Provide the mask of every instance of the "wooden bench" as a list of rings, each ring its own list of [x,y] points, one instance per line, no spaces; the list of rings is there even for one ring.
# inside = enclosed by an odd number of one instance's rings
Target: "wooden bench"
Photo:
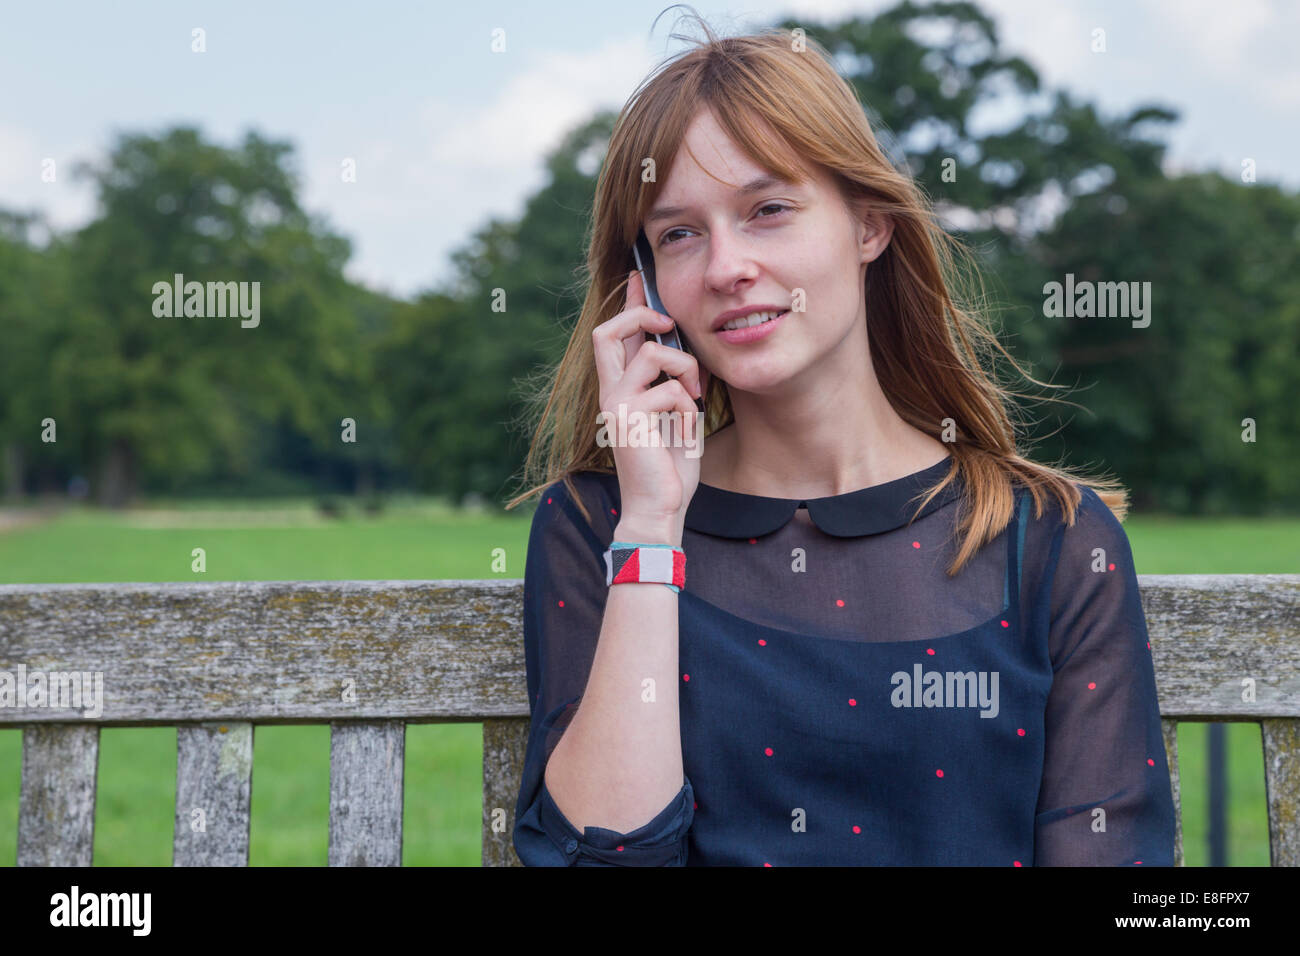
[[[99,727],[175,725],[178,747],[173,863],[178,866],[248,865],[253,729],[258,724],[329,724],[331,728],[329,866],[401,864],[405,724],[470,721],[483,723],[483,865],[519,865],[510,838],[528,728],[528,706],[522,636],[522,581],[488,581],[30,585],[0,585],[0,671],[103,673],[103,713],[95,718],[69,707],[0,707],[0,726],[24,729],[17,861],[19,865],[91,865]],[[1142,575],[1139,579],[1152,644],[1175,804],[1179,808],[1177,721],[1254,721],[1261,724],[1272,865],[1300,864],[1300,575]],[[1175,859],[1183,863],[1180,809]]]

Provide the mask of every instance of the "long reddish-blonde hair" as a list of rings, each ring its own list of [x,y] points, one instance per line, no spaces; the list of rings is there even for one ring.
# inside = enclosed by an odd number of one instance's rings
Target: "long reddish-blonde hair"
[[[790,31],[775,29],[721,39],[705,24],[707,39],[657,67],[635,91],[617,118],[597,184],[583,281],[588,290],[564,356],[528,397],[536,427],[523,469],[523,490],[505,506],[510,509],[562,478],[590,522],[569,476],[582,470],[616,473],[612,450],[596,443],[599,385],[592,344],[592,330],[621,311],[635,236],[662,187],[661,181],[642,182],[643,159],[654,158],[656,170],[668,171],[695,115],[707,108],[737,145],[761,167],[790,181],[805,178],[796,158],[829,172],[854,214],[883,213],[894,220],[893,237],[883,253],[869,265],[864,289],[871,359],[883,393],[903,421],[950,446],[952,468],[921,499],[917,509],[960,474],[965,485],[958,531],[962,543],[947,573],[955,576],[977,550],[1001,533],[1011,518],[1015,482],[1030,489],[1040,518],[1046,494],[1054,495],[1071,526],[1081,495],[1074,482],[1090,486],[1120,520],[1127,512],[1127,493],[1118,482],[1028,460],[1019,453],[1009,412],[1017,410],[1011,396],[1021,396],[996,382],[984,368],[1000,352],[1025,379],[1051,389],[1021,369],[985,323],[984,292],[972,255],[938,224],[926,196],[908,172],[896,170],[879,147],[860,102],[821,44]],[[704,436],[733,422],[727,384],[713,375],[705,397]],[[971,280],[954,267],[960,261],[979,287],[979,298],[955,294]]]

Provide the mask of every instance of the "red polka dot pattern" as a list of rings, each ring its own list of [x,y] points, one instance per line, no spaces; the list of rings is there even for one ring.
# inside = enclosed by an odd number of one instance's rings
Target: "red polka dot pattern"
[[[816,617],[825,622],[851,620],[849,626],[856,622],[860,613],[865,627],[873,626],[872,613],[878,605],[883,608],[884,614],[878,619],[880,630],[872,633],[859,643],[876,642],[895,645],[880,655],[888,660],[885,677],[896,668],[901,669],[913,681],[907,685],[908,695],[891,700],[888,687],[877,687],[875,682],[875,671],[865,666],[857,671],[839,666],[842,662],[830,656],[831,649],[848,641],[833,643],[828,640],[822,645],[817,645],[818,664],[820,668],[815,675],[819,678],[815,686],[793,687],[787,682],[796,677],[805,663],[808,643],[796,639],[804,635],[815,636],[819,633],[811,625],[801,629],[797,624],[781,624],[786,630],[777,629],[782,619],[775,613],[763,618],[756,614],[750,622],[753,627],[747,631],[737,629],[731,636],[735,641],[706,643],[702,638],[693,645],[687,641],[683,641],[681,667],[691,666],[697,669],[706,662],[712,665],[727,659],[710,657],[715,648],[723,648],[727,655],[743,655],[749,639],[754,639],[759,648],[766,649],[770,643],[764,638],[753,638],[753,633],[776,633],[779,637],[771,653],[761,663],[768,666],[758,667],[759,661],[750,662],[755,666],[751,669],[741,668],[734,673],[748,676],[748,681],[764,680],[770,682],[784,681],[785,696],[773,695],[770,699],[760,693],[767,688],[745,687],[741,693],[752,694],[754,704],[753,715],[760,718],[751,722],[732,721],[739,726],[728,728],[738,742],[738,747],[730,752],[734,758],[737,751],[752,756],[743,759],[753,779],[759,781],[772,792],[792,782],[809,785],[811,777],[798,777],[811,765],[809,757],[814,754],[834,760],[834,755],[849,749],[843,746],[835,747],[836,743],[858,743],[853,739],[859,735],[865,739],[870,729],[875,726],[876,708],[881,708],[880,713],[890,714],[889,706],[921,707],[921,689],[915,689],[915,697],[910,696],[920,679],[919,674],[928,670],[926,686],[933,671],[948,669],[964,673],[969,669],[987,668],[993,671],[1003,664],[1007,665],[1002,674],[1003,705],[1000,720],[979,721],[971,720],[966,721],[976,727],[987,728],[991,736],[984,737],[986,741],[995,741],[1010,730],[1027,745],[1025,749],[1012,751],[1016,756],[1014,760],[1007,754],[1007,764],[1014,767],[1020,762],[1027,763],[1034,753],[1045,747],[1050,754],[1053,743],[1053,724],[1042,722],[1043,713],[1028,706],[1024,706],[1027,698],[1016,698],[1016,706],[1009,706],[1007,702],[1010,698],[1010,675],[1023,676],[1023,672],[1010,669],[1012,661],[1010,656],[1022,643],[1027,647],[1042,647],[1046,636],[1041,630],[1041,625],[1046,619],[1038,613],[1040,609],[1026,605],[1022,607],[1018,598],[1002,602],[1009,616],[1005,619],[997,619],[1000,629],[1010,629],[1010,617],[1016,617],[1019,622],[1016,636],[1001,637],[1000,630],[995,632],[986,626],[977,628],[968,623],[961,626],[969,629],[958,632],[958,626],[944,628],[934,622],[929,639],[945,639],[946,658],[943,667],[936,662],[931,664],[917,663],[922,657],[937,657],[937,648],[928,647],[913,639],[918,636],[926,639],[923,631],[913,630],[909,632],[906,621],[895,621],[892,625],[888,623],[890,610],[896,610],[890,603],[891,598],[900,607],[912,607],[902,602],[910,599],[906,591],[892,592],[882,595],[867,587],[855,588],[857,578],[835,577],[829,583],[830,587],[823,586],[819,593],[811,590],[806,593],[796,590],[787,595],[772,595],[773,602],[784,598],[797,611],[796,605],[802,600],[806,615]],[[932,789],[925,798],[929,806],[923,808],[932,812],[925,817],[925,825],[942,828],[939,818],[945,815],[952,817],[951,808],[970,801],[974,794],[987,795],[988,774],[996,774],[996,768],[983,766],[978,763],[979,752],[969,749],[970,740],[959,733],[950,733],[948,728],[964,726],[957,721],[979,716],[974,710],[961,711],[959,718],[950,719],[951,711],[916,710],[899,712],[900,722],[892,725],[894,729],[906,726],[906,720],[914,718],[923,727],[916,741],[918,745],[912,752],[912,764],[902,769],[904,792],[916,794],[915,784],[924,773],[924,765],[931,760],[942,760],[946,763],[953,759],[961,759],[965,761],[958,767],[963,771],[950,783],[946,779],[946,770],[933,764],[931,765],[935,778],[949,784],[944,790]],[[1077,708],[1076,714],[1087,714],[1088,708],[1118,706],[1131,700],[1130,686],[1126,682],[1129,675],[1112,669],[1098,654],[1086,659],[1084,655],[1078,655],[1071,663],[1069,668],[1061,671],[1055,684],[1056,699],[1066,708],[1072,698]],[[816,792],[805,795],[796,792],[787,793],[791,805],[809,806],[810,821],[818,821],[818,814],[813,812],[812,808],[833,806],[836,812],[829,815],[829,822],[824,814],[820,819],[821,827],[810,827],[810,832],[820,829],[821,839],[838,842],[847,853],[851,849],[857,851],[864,859],[870,856],[872,864],[882,863],[870,851],[875,848],[875,829],[871,835],[865,834],[865,826],[857,823],[849,823],[843,818],[858,815],[868,815],[868,819],[874,822],[874,818],[863,811],[867,808],[861,799],[861,787],[856,794],[850,794],[848,789],[842,787],[842,792],[836,794]],[[799,738],[788,738],[778,731],[789,730],[790,721],[779,720],[769,723],[763,719],[773,708],[762,708],[763,700],[776,700],[787,713],[780,716],[798,720],[797,708],[784,705],[796,705],[802,699],[813,695],[820,695],[817,703],[824,706],[810,708],[808,716],[811,722],[816,714],[816,726],[802,725],[801,730],[808,731],[811,738],[823,723],[828,731],[822,752],[805,746],[805,741]],[[707,687],[702,685],[689,695],[681,694],[682,707],[690,706],[695,717],[708,712],[710,707],[724,711],[732,701],[721,690],[722,685],[729,686],[734,693],[735,684],[715,679],[718,673],[727,674],[726,670],[714,666],[715,681]],[[1113,762],[1113,772],[1117,777],[1121,774],[1129,775],[1124,782],[1139,787],[1150,786],[1157,774],[1148,775],[1141,771],[1132,755],[1134,748],[1126,746],[1123,751],[1114,747]],[[775,819],[773,833],[777,839],[769,841],[762,833],[755,833],[751,852],[760,847],[782,853],[785,845],[782,841],[789,832],[789,820]],[[1024,840],[1016,838],[999,847],[995,844],[986,850],[984,863],[1006,865],[1004,853],[1013,847],[1027,848],[1035,845]],[[562,617],[554,615],[557,628],[561,630],[574,628],[575,615],[580,619],[592,606],[585,592],[579,589],[579,605],[575,605],[574,614]],[[1112,587],[1099,590],[1094,598],[1100,610],[1110,611],[1109,603],[1121,586],[1120,581],[1125,580],[1125,576],[1113,575],[1116,580],[1111,583]],[[1117,840],[1109,858],[1121,860],[1127,857],[1131,861],[1130,865],[1141,865],[1141,860],[1134,861],[1126,855],[1139,847],[1149,847],[1153,845],[1135,840],[1129,845],[1120,844]],[[725,818],[728,808],[719,805],[716,811],[700,816],[701,826],[700,832],[705,838],[712,836],[715,825],[711,826],[708,821],[718,819],[720,814]],[[824,703],[828,699],[833,700],[836,695],[851,708],[855,709],[854,717],[850,719],[842,711],[827,716]],[[1023,720],[1044,731],[1046,737],[1041,744],[1037,740],[1032,748],[1027,744],[1027,727],[1015,725]],[[831,606],[841,609],[847,609],[847,599],[842,596],[833,596],[829,592],[835,589],[854,594],[856,604],[854,610],[843,615],[837,615],[829,610]],[[751,758],[760,748],[766,758],[772,758],[778,745],[782,749],[783,759],[781,763],[760,764]],[[1090,691],[1096,691],[1104,680],[1109,688],[1106,695],[1099,695],[1096,701],[1078,694],[1078,687],[1082,684]],[[1090,577],[1090,561],[1083,562],[1081,557],[1074,564],[1081,564],[1082,569],[1076,574],[1073,586],[1078,587],[1082,585],[1082,578]],[[893,550],[906,545],[905,528],[894,539],[879,538],[889,549]],[[1027,549],[1024,553],[1026,567],[1035,567],[1043,564],[1042,555]],[[758,537],[743,537],[745,531],[761,530],[756,528],[746,528],[731,544],[738,550],[746,541],[756,546]],[[950,698],[944,703],[942,692],[937,702],[927,691],[925,707],[935,706],[946,707],[954,706]],[[1015,536],[1007,537],[1013,543],[1006,564],[1013,576],[1017,565],[1015,558]],[[565,590],[572,594],[580,582],[572,578],[567,581],[560,581],[554,590]],[[867,839],[855,845],[844,844],[844,829],[848,829],[851,835],[866,835]],[[747,564],[757,552],[737,550],[732,552],[738,557],[737,565]],[[1011,865],[1018,867],[1035,865],[1041,858],[1013,859]],[[854,684],[854,693],[865,693],[868,697],[845,696],[842,691],[848,683]],[[704,635],[704,629],[694,632],[687,631],[685,624],[690,623],[699,624],[699,620],[684,623],[682,638]],[[862,652],[862,661],[857,657],[852,658],[852,664],[866,663],[874,666],[874,659],[868,659],[868,652]],[[818,799],[828,799],[835,794],[844,798],[839,804],[818,803]],[[1130,614],[1111,618],[1108,620],[1136,623],[1136,618]],[[1087,825],[1079,818],[1088,815],[1081,811],[1074,818],[1071,824],[1081,828]],[[1083,542],[1079,539],[1077,556],[1085,554],[1096,542],[1090,541],[1087,548],[1083,548]],[[1070,817],[1078,808],[1063,807],[1056,815]],[[918,558],[918,564],[911,566],[913,575],[916,568],[923,566],[927,569],[932,556],[923,561]],[[1152,757],[1144,758],[1149,769],[1163,766]],[[1084,628],[1090,615],[1081,612],[1079,616],[1079,627]],[[733,583],[746,581],[745,577],[741,575],[722,579]],[[1107,551],[1114,553],[1112,541],[1102,539],[1100,543],[1105,545]],[[1133,738],[1139,748],[1144,741],[1152,738],[1138,735]],[[922,543],[919,539],[911,541],[912,550],[922,550]],[[1065,575],[1067,571],[1066,562],[1062,560],[1058,569],[1058,575]],[[740,601],[734,607],[723,609],[737,612],[731,615],[739,619]],[[539,603],[544,608],[545,599],[556,600],[540,590],[535,592],[544,596]],[[1152,643],[1145,634],[1140,634],[1149,652],[1152,648]],[[689,683],[692,675],[683,671],[680,676],[683,683]],[[901,570],[906,566],[906,562],[899,562],[895,555],[893,564]],[[1058,845],[1054,844],[1047,858],[1055,859]],[[698,781],[710,779],[702,766]],[[1068,649],[1072,645],[1062,636],[1059,645]],[[716,625],[719,618],[710,617],[704,622],[708,625]],[[987,621],[987,611],[973,621],[976,625],[981,620]],[[1015,593],[1015,580],[1012,576],[1010,587],[1014,590],[1000,593],[1007,594]],[[634,844],[628,857],[636,855],[641,850]],[[917,678],[912,678],[911,670],[914,665],[919,668]],[[1118,565],[1112,562],[1107,565],[1107,570],[1114,572]],[[837,633],[836,637],[852,638],[859,635]],[[776,536],[765,531],[765,544]],[[557,600],[558,608],[566,608],[566,600]],[[942,551],[939,538],[933,538],[936,542],[936,552]],[[705,747],[696,747],[694,752],[699,755],[705,752]],[[1091,679],[1087,681],[1082,680],[1086,671],[1091,671]],[[972,841],[971,845],[962,848],[969,852],[978,841]],[[755,576],[750,581],[767,581],[767,578]],[[547,505],[554,505],[554,497],[546,497]],[[1163,859],[1153,858],[1153,865],[1164,863]],[[697,799],[693,804],[693,809],[699,811],[700,805]],[[1132,627],[1125,636],[1129,641],[1133,635]],[[784,565],[786,554],[776,555]],[[619,509],[609,508],[610,514],[617,515]],[[1057,647],[1056,639],[1060,636],[1059,632],[1054,637],[1053,650]],[[775,865],[769,862],[762,862],[761,866],[768,867]],[[1028,544],[1036,539],[1029,537],[1023,540]],[[766,744],[758,746],[763,737],[767,737]],[[1066,823],[1061,823],[1061,833],[1065,832]],[[1131,649],[1131,643],[1124,643],[1122,647]],[[542,703],[535,699],[534,706],[541,707]],[[795,864],[800,861],[787,859],[787,863]],[[561,513],[557,508],[557,516],[548,516],[548,520],[555,518]],[[819,665],[835,663],[835,668]],[[1100,635],[1094,645],[1100,648]],[[999,716],[996,711],[991,715],[986,713],[982,716]],[[699,737],[698,741],[710,740],[708,737]],[[718,827],[717,832],[722,833],[726,827]],[[973,649],[969,645],[977,643],[981,645]],[[973,703],[955,705],[973,707]],[[626,848],[619,845],[618,852],[623,852]],[[599,504],[593,510],[598,516]],[[901,743],[904,741],[891,741],[891,745]],[[793,778],[786,778],[787,773],[794,774]],[[707,596],[709,592],[702,590],[701,594]],[[953,632],[951,639],[947,636],[949,631]],[[688,774],[694,768],[687,766]],[[810,841],[815,837],[809,836],[805,840]],[[1037,699],[1030,699],[1032,703],[1038,703]],[[744,716],[750,716],[750,712],[746,710]],[[1027,593],[1023,588],[1019,595]],[[1053,620],[1051,625],[1056,626],[1057,621]],[[1000,604],[995,603],[991,606],[995,608]],[[947,615],[946,620],[956,615]],[[1150,660],[1148,655],[1142,662]],[[919,528],[914,528],[910,530],[926,530]],[[929,788],[922,788],[921,794]],[[796,837],[795,844],[801,843]],[[686,733],[682,737],[686,743]],[[1062,788],[1061,793],[1069,792]],[[1120,784],[1117,780],[1116,791]],[[1050,677],[1050,673],[1041,676]],[[551,701],[554,705],[560,701]],[[1003,785],[1008,785],[1004,778]],[[1019,638],[1023,634],[1023,642]],[[1127,570],[1126,576],[1131,576]],[[598,615],[595,621],[599,623]]]

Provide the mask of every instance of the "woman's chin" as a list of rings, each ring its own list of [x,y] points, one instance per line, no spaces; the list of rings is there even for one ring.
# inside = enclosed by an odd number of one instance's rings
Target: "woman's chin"
[[[729,391],[733,393],[739,391],[756,394],[761,394],[780,391],[790,383],[794,373],[793,369],[783,366],[775,367],[754,363],[738,363],[736,368],[729,370],[730,374],[719,373],[719,377],[726,382]]]

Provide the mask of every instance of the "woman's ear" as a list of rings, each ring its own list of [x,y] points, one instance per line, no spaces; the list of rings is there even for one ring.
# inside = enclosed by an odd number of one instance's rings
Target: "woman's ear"
[[[874,261],[885,251],[892,237],[894,223],[892,218],[882,212],[873,211],[864,213],[859,222],[859,240],[861,251],[861,262],[865,263]]]
[[[894,226],[893,218],[879,209],[869,196],[859,194],[845,195],[843,202],[853,225],[855,239],[860,249],[860,260],[863,264],[873,261],[881,255],[891,240]]]

